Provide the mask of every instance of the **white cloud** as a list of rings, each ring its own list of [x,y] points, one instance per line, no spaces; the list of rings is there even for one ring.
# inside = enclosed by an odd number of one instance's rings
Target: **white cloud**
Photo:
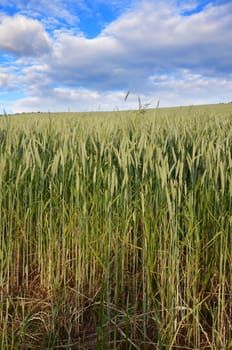
[[[92,89],[85,89],[61,87],[55,88],[44,86],[37,89],[37,94],[33,89],[31,95],[10,104],[8,108],[16,112],[45,111],[49,111],[53,112],[60,111],[84,111],[109,110],[138,109],[138,97],[140,97],[143,106],[148,104],[150,108],[155,108],[158,100],[160,103],[160,107],[213,103],[226,102],[231,101],[232,81],[232,74],[225,79],[221,79],[217,77],[206,77],[199,74],[194,74],[188,70],[180,70],[170,74],[165,74],[158,76],[150,76],[149,80],[152,87],[147,91],[139,93],[131,92],[126,102],[124,100],[126,94],[126,90],[118,91],[100,91]]]
[[[83,36],[78,36],[70,32],[57,31],[53,48],[48,64],[47,74],[57,85],[76,86],[100,90],[125,89],[130,88],[136,91],[147,91],[151,88],[149,76],[167,71],[171,72],[176,69],[187,68],[202,74],[222,74],[232,68],[231,58],[232,46],[232,31],[229,26],[232,21],[232,4],[219,7],[208,6],[204,12],[187,17],[181,16],[177,8],[160,2],[158,7],[149,1],[145,1],[113,22],[97,37],[93,39],[88,39]]]
[[[6,52],[21,56],[32,56],[41,54],[48,51],[50,47],[50,40],[41,23],[36,20],[33,20],[20,15],[16,15],[12,17],[6,16],[2,16],[0,20],[0,50]]]
[[[231,100],[232,82],[232,73],[225,78],[213,76],[205,76],[201,74],[194,73],[186,69],[181,69],[169,74],[156,75],[149,78],[154,89],[153,91],[157,93],[162,103],[166,104],[168,100],[168,105],[196,104],[224,102]]]
[[[18,88],[18,82],[19,82],[17,74],[17,70],[14,69],[14,67],[1,67],[0,70],[0,88],[2,89],[1,93],[4,93],[4,91],[10,92],[13,89]]]
[[[188,0],[186,3],[186,0],[180,0],[178,1],[178,5],[180,9],[180,10],[185,11],[190,11],[196,9],[198,5],[198,1],[196,0]]]
[[[101,110],[119,108],[138,108],[138,94],[145,103],[151,102],[154,107],[159,99],[161,106],[210,102],[222,102],[231,99],[232,63],[231,59],[232,45],[232,2],[219,6],[207,5],[204,11],[187,16],[181,15],[182,11],[194,9],[197,5],[196,1],[189,2],[188,6],[181,0],[177,6],[175,0],[159,1],[154,2],[146,0],[141,2],[136,1],[134,8],[129,9],[116,20],[109,24],[95,39],[88,39],[82,34],[77,35],[75,30],[60,29],[53,32],[51,40],[40,22],[22,16],[6,17],[4,23],[0,24],[0,50],[7,42],[10,47],[5,50],[20,55],[39,54],[33,58],[17,60],[17,82],[23,89],[26,98],[16,101],[11,107],[14,111],[47,110],[95,110],[101,105]],[[27,30],[34,35],[33,43],[37,42],[38,49],[30,47],[32,40],[27,40]],[[0,85],[7,85],[5,73],[0,71]],[[122,101],[128,88],[132,91],[126,104]],[[61,3],[57,0],[51,6],[59,7]],[[46,52],[46,55],[40,56],[40,52]],[[9,41],[3,40],[4,35]],[[117,0],[118,6],[122,0]],[[5,30],[3,35],[1,27]],[[12,21],[10,26],[8,21]]]
[[[125,84],[123,61],[123,59],[125,52],[125,48],[121,46],[120,42],[111,37],[104,36],[100,36],[94,39],[87,39],[82,36],[77,36],[67,33],[58,34],[57,39],[53,47],[53,51],[51,55],[51,60],[52,64],[48,64],[48,73],[57,84],[66,84],[70,86],[90,87],[96,87],[100,89],[111,88],[113,87],[118,88],[120,83]]]
[[[0,87],[3,88],[1,87],[7,88],[9,85],[9,78],[8,74],[4,73],[0,71]]]
[[[126,92],[117,92],[113,91],[103,92],[99,92],[95,90],[85,89],[54,88],[49,90],[47,94],[45,90],[41,91],[40,95],[33,96],[24,98],[14,102],[15,103],[9,103],[6,109],[21,113],[21,112],[40,111],[46,112],[49,111],[53,112],[60,111],[80,111],[113,110],[135,108],[138,106],[138,100],[137,95],[131,95],[128,103],[124,104],[124,99]]]
[[[150,61],[149,68],[159,68],[176,67],[176,65],[194,65],[200,67],[210,60],[217,64],[217,69],[226,61],[229,63],[232,49],[232,32],[231,28],[232,18],[232,4],[218,7],[208,6],[204,11],[188,17],[181,16],[177,9],[162,2],[157,10],[157,5],[150,2],[144,2],[141,8],[130,12],[120,18],[107,27],[104,33],[117,39],[123,46],[127,48],[131,57],[131,63],[136,62],[147,65]],[[219,58],[223,60],[216,62],[214,61]],[[223,48],[223,50],[217,50]]]

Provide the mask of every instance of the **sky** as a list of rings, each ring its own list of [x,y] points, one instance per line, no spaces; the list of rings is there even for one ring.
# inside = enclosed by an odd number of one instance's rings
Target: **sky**
[[[4,0],[0,0],[0,114],[4,111],[11,113],[31,112],[86,111],[138,109],[139,101],[153,109],[159,101],[160,107],[232,102],[232,0],[139,0]],[[125,95],[130,92],[125,101]]]

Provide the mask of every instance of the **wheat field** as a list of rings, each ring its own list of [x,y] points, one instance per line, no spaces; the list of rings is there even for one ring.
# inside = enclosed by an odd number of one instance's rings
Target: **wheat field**
[[[195,349],[232,350],[232,117],[232,104],[222,105],[105,113],[49,113],[2,116],[0,120],[0,349],[35,349],[126,350],[141,349],[148,350]]]

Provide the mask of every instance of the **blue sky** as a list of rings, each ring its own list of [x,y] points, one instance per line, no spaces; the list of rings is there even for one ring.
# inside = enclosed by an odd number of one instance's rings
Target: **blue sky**
[[[232,100],[232,1],[220,0],[211,1],[207,0],[107,0],[54,0],[50,2],[46,0],[0,0],[0,114],[3,109],[11,113],[37,111],[87,111],[138,108],[138,95],[143,103],[155,107],[159,99],[161,106],[168,106],[228,102]],[[125,103],[124,98],[129,89],[131,93]]]

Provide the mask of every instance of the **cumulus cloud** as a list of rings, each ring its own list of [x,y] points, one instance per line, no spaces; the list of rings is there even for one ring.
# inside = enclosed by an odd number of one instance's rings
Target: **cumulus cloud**
[[[194,73],[188,69],[181,69],[165,74],[150,76],[149,79],[153,87],[154,94],[157,94],[162,103],[170,105],[197,104],[225,102],[231,100],[232,82],[232,73],[223,78],[219,76],[210,76]]]
[[[19,112],[42,111],[44,112],[51,111],[55,112],[60,111],[99,111],[125,109],[135,108],[138,104],[138,96],[131,94],[128,103],[123,102],[126,92],[117,92],[113,91],[103,92],[98,92],[97,90],[85,89],[56,88],[51,88],[47,94],[45,90],[41,90],[40,94],[26,97],[8,104],[7,109]]]
[[[211,74],[222,75],[232,68],[231,56],[232,48],[232,33],[231,29],[232,17],[232,3],[216,7],[209,4],[204,11],[190,16],[181,16],[178,7],[160,1],[158,10],[154,2],[145,1],[117,19],[105,28],[99,36],[93,39],[88,39],[82,35],[77,36],[69,32],[57,31],[55,40],[48,65],[47,73],[56,84],[63,84],[70,86],[90,87],[102,91],[106,89],[124,89],[131,88],[138,92],[151,89],[149,76],[153,74],[160,74],[166,71],[172,72],[182,68],[209,75]]]
[[[229,64],[230,60],[230,53],[232,49],[232,33],[231,29],[232,17],[232,4],[230,3],[224,6],[208,6],[203,12],[197,13],[191,16],[181,16],[177,7],[169,6],[165,3],[161,3],[157,12],[157,6],[150,2],[145,2],[139,10],[131,11],[107,27],[103,34],[113,37],[119,41],[122,45],[128,49],[131,58],[130,63],[139,63],[151,69],[169,69],[178,66],[183,66],[196,67],[200,69],[205,67],[210,61],[216,65],[216,70],[223,70],[225,64]]]
[[[104,36],[100,36],[94,39],[87,39],[82,36],[74,36],[68,33],[61,33],[58,36],[53,48],[53,52],[51,54],[52,65],[49,65],[48,70],[48,74],[58,83],[66,84],[72,86],[78,86],[85,87],[89,86],[101,89],[119,88],[121,84],[125,84],[125,74],[123,64],[123,59],[125,52],[125,48],[121,46],[120,42],[111,37]]]
[[[2,16],[0,19],[0,50],[6,52],[11,53],[18,56],[32,56],[39,55],[48,51],[50,47],[50,40],[42,25],[39,21],[27,18],[20,15],[16,15],[12,17],[8,16]]]
[[[124,100],[126,94],[126,90],[118,91],[100,91],[92,89],[87,89],[60,87],[37,86],[36,90],[31,90],[31,95],[12,103],[9,108],[17,112],[44,111],[84,111],[109,110],[138,109],[139,105],[138,98],[140,98],[142,105],[147,105],[151,108],[155,108],[159,100],[161,107],[213,103],[227,102],[231,100],[232,82],[232,73],[225,80],[218,77],[207,77],[197,73],[193,73],[189,70],[183,69],[172,73],[150,76],[149,79],[151,86],[150,90],[143,91],[139,94],[135,92],[131,92],[126,102]]]
[[[20,55],[37,55],[33,61],[18,60],[17,65],[22,69],[17,78],[24,90],[25,98],[16,102],[12,108],[18,111],[29,110],[91,110],[97,109],[100,104],[102,109],[127,108],[138,108],[138,95],[146,103],[150,103],[154,107],[159,99],[162,106],[184,104],[222,102],[230,99],[232,63],[231,59],[232,45],[232,2],[215,5],[209,1],[202,11],[193,12],[199,4],[198,0],[189,2],[170,0],[154,2],[146,0],[134,2],[134,8],[128,7],[127,11],[103,29],[97,37],[89,39],[74,30],[55,30],[49,38],[40,22],[20,16],[2,18],[0,26],[0,49]],[[132,91],[126,105],[122,102],[128,88]],[[34,40],[28,40],[26,35],[30,26],[29,34],[34,33]],[[0,78],[2,85],[7,84],[4,73]],[[183,11],[193,11],[188,16]],[[37,48],[29,46],[37,42]],[[120,7],[120,0],[115,0]],[[57,0],[55,6],[61,5]],[[17,21],[19,28],[15,30]],[[3,37],[10,38],[6,42]],[[39,54],[47,52],[43,57]],[[7,21],[12,21],[10,26]],[[26,23],[25,28],[21,23]],[[95,0],[96,3],[103,0]],[[5,30],[3,35],[1,28]]]

